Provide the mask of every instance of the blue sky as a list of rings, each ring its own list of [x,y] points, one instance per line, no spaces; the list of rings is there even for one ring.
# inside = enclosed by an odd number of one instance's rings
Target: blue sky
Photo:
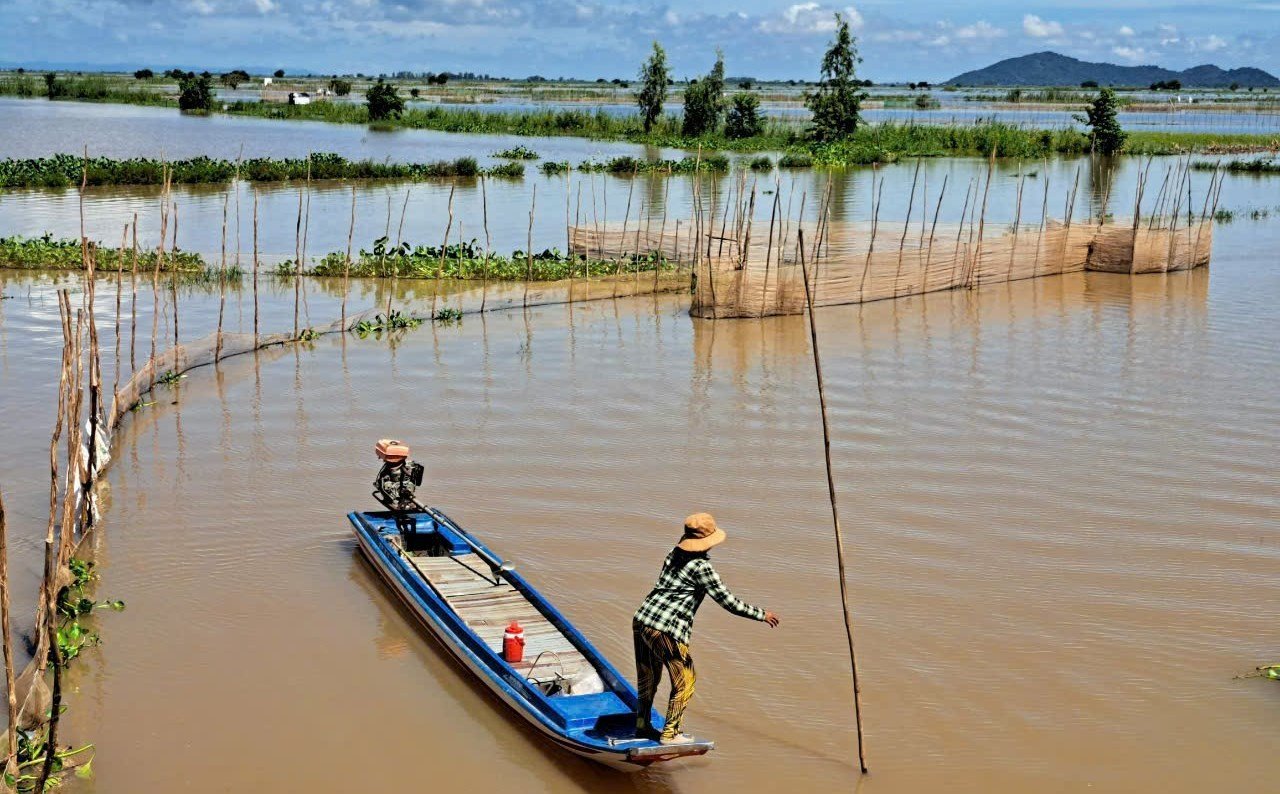
[[[773,78],[813,78],[837,9],[852,21],[864,58],[862,75],[878,81],[940,79],[1011,56],[1049,49],[1084,59],[1182,68],[1203,63],[1257,67],[1280,73],[1280,0],[1205,1],[1089,0],[1043,4],[1005,1],[963,3],[917,0],[908,4],[875,0],[853,4],[749,0],[662,4],[603,0],[0,0],[0,63],[128,64],[218,69],[276,65],[319,72],[472,71],[517,76],[631,77],[653,39],[663,42],[677,75],[693,75],[708,68],[715,46],[725,49],[728,73]]]

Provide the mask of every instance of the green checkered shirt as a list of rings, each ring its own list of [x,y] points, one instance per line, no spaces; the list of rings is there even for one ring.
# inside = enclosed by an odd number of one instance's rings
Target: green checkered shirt
[[[708,594],[727,611],[759,621],[765,620],[765,611],[740,600],[727,589],[707,558],[695,558],[678,570],[672,568],[673,549],[664,562],[662,572],[654,588],[645,599],[633,617],[633,622],[662,632],[685,644],[689,643],[694,616],[704,597]]]

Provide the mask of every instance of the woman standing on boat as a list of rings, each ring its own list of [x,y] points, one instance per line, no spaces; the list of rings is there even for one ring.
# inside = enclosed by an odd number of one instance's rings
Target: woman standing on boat
[[[637,718],[637,735],[658,738],[662,744],[687,744],[696,740],[680,731],[683,715],[694,692],[695,670],[689,647],[693,618],[704,597],[709,595],[726,610],[776,627],[781,620],[775,613],[744,603],[728,590],[711,564],[708,551],[726,539],[726,533],[718,527],[710,514],[698,512],[685,520],[683,537],[668,555],[656,584],[632,618],[639,699]],[[652,705],[664,666],[667,670],[672,688],[664,729],[659,736],[651,724]]]

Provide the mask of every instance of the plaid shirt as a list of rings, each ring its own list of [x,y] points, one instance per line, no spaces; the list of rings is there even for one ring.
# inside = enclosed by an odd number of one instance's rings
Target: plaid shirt
[[[655,586],[634,615],[633,621],[669,635],[681,643],[689,644],[693,618],[703,599],[708,594],[725,609],[737,615],[761,621],[765,620],[765,611],[740,600],[727,589],[707,558],[695,558],[678,570],[672,568],[673,549],[664,562],[662,572]]]

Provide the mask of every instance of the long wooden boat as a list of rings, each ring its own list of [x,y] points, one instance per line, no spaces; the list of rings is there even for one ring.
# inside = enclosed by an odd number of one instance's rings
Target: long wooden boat
[[[545,598],[511,567],[440,511],[426,506],[422,511],[398,516],[388,512],[353,512],[348,515],[362,551],[389,586],[446,650],[515,712],[558,747],[617,769],[631,771],[675,758],[702,755],[715,747],[711,741],[669,746],[634,734],[638,701],[636,690],[596,648]],[[503,632],[514,619],[524,628],[526,646],[522,663],[510,664],[502,656]],[[655,710],[652,723],[660,730],[664,720]]]

